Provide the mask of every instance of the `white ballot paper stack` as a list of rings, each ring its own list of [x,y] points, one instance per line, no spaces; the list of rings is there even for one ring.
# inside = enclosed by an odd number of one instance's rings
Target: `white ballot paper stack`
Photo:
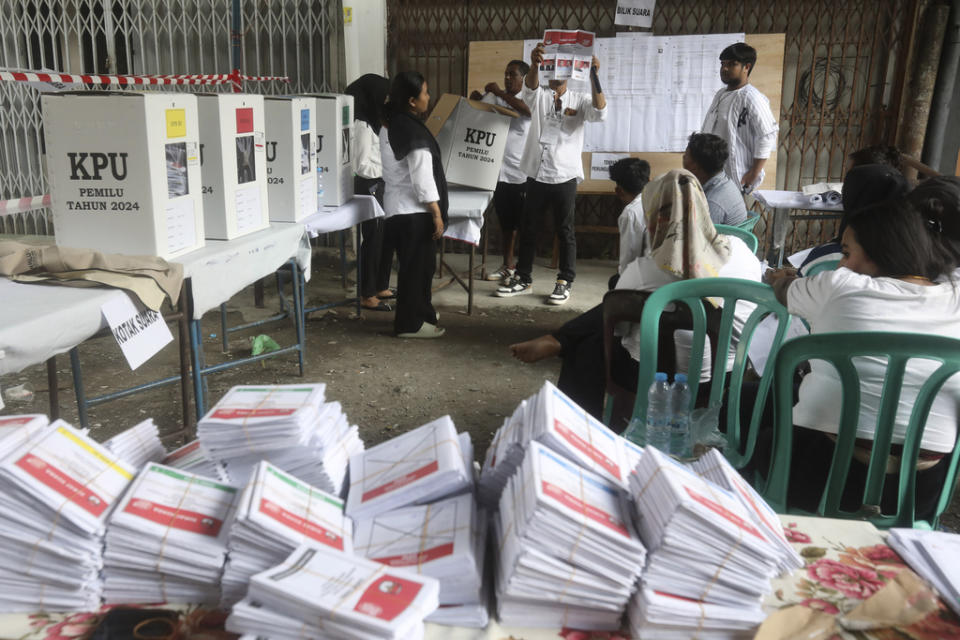
[[[8,455],[0,465],[0,612],[94,610],[100,605],[101,585],[99,573],[102,566],[101,554],[106,522],[109,514],[134,476],[135,470],[102,446],[61,420],[57,420],[47,429]]]
[[[216,604],[220,598],[220,577],[226,554],[227,522],[231,519],[239,493],[236,487],[155,463],[149,463],[141,471],[109,519],[104,554],[104,600],[108,603],[148,603],[163,602]]]
[[[231,389],[198,424],[198,437],[213,458],[222,461],[231,482],[242,486],[248,482],[257,464],[264,459],[315,487],[339,495],[345,487],[345,479],[350,456],[364,450],[357,426],[349,425],[339,403],[324,403],[324,383],[297,385],[238,386]]]
[[[229,482],[229,479],[223,466],[220,462],[213,459],[203,447],[198,438],[170,452],[161,462],[163,465],[189,472],[209,478]]]
[[[256,468],[253,476],[240,496],[234,520],[229,528],[228,548],[229,556],[222,579],[222,604],[226,608],[244,597],[251,576],[279,564],[301,544],[326,545],[339,551],[352,552],[352,523],[343,513],[344,504],[339,498],[307,484],[263,460]]]
[[[119,457],[139,469],[149,462],[160,462],[166,455],[165,448],[160,440],[158,430],[151,417],[125,431],[104,442],[104,446],[112,451]]]
[[[628,500],[619,487],[602,477],[578,466],[539,443],[530,444],[518,473],[509,480],[500,502],[500,509],[495,519],[495,533],[499,551],[496,585],[499,618],[504,624],[531,627],[568,627],[602,630],[616,630],[645,562],[646,550],[633,526]]]
[[[248,597],[236,604],[226,622],[227,631],[266,637],[276,640],[298,640],[304,638],[335,638],[339,640],[376,640],[380,639],[419,640],[424,636],[423,618],[437,608],[439,584],[435,579],[396,569],[356,556],[345,554],[324,546],[318,547],[300,546],[282,564],[252,577]]]
[[[382,564],[433,577],[440,581],[440,608],[428,618],[428,622],[481,628],[486,626],[488,617],[482,590],[486,519],[481,522],[472,493],[468,493],[428,504],[397,509],[355,523],[354,552]]]
[[[22,415],[12,415],[0,416],[0,461],[13,451],[19,448],[48,426],[49,422],[47,416],[42,414],[26,414]]]
[[[634,637],[657,639],[698,637],[703,638],[729,638],[750,637],[765,616],[761,608],[761,598],[770,588],[770,579],[777,575],[779,566],[783,561],[781,548],[769,540],[736,495],[705,479],[652,447],[646,447],[629,484],[635,500],[641,537],[650,551],[642,579],[643,588],[636,594],[629,608],[631,632]]]
[[[480,481],[481,504],[495,505],[506,482],[523,458],[523,451],[530,440],[536,440],[577,464],[600,475],[625,490],[635,456],[629,455],[624,440],[580,407],[551,383],[547,381],[539,392],[524,402],[498,431],[487,453]]]
[[[414,504],[423,504],[447,496],[471,490],[473,486],[473,449],[468,433],[457,434],[452,420],[448,415],[438,419],[351,457],[350,462],[350,484],[346,512],[355,520],[367,519],[390,510]]]
[[[943,599],[957,615],[960,615],[960,565],[956,562],[960,552],[960,535],[941,531],[927,531],[923,530],[894,528],[889,530],[888,544],[901,556],[914,571],[933,585]]]

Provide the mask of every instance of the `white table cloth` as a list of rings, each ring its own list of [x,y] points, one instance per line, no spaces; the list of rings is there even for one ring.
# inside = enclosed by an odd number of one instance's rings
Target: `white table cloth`
[[[484,213],[493,197],[493,191],[478,190],[459,187],[450,187],[449,194],[448,226],[443,237],[463,241],[476,246],[480,241],[484,220]]]
[[[320,234],[348,229],[367,220],[378,217],[384,217],[384,211],[374,196],[368,195],[357,195],[340,207],[323,207],[315,213],[301,220],[298,224],[303,224],[310,237],[316,237]]]

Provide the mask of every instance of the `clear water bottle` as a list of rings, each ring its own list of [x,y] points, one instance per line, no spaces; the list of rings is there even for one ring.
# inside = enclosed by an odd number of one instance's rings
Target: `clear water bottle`
[[[670,425],[670,454],[679,457],[689,457],[691,452],[690,422],[689,415],[690,391],[685,374],[677,373],[670,388],[671,396]]]
[[[653,446],[662,452],[669,453],[671,441],[670,417],[671,407],[671,392],[667,378],[667,373],[657,372],[654,380],[648,392],[648,397],[646,419],[646,441],[647,445]]]
[[[645,422],[634,416],[630,421],[622,436],[628,440],[639,446],[645,446],[646,442],[646,426]]]

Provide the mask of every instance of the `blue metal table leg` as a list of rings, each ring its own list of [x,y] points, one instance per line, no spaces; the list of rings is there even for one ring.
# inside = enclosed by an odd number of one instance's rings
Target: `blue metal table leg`
[[[222,346],[222,351],[225,353],[229,351],[228,336],[228,327],[227,318],[226,303],[222,303],[220,307],[221,334]]]
[[[357,224],[356,227],[356,235],[357,251],[356,256],[357,260],[356,277],[357,285],[356,312],[358,316],[361,314],[362,305],[361,304],[361,249],[362,245],[361,228],[362,225]]]
[[[191,363],[194,391],[196,415],[198,421],[202,418],[205,412],[205,404],[202,366],[201,361],[202,343],[200,337],[201,326],[200,325],[200,320],[194,319],[190,319],[189,323]]]
[[[345,231],[341,230],[339,233],[340,251],[341,273],[342,288],[347,288],[346,277],[346,256],[345,235]]]
[[[306,345],[304,319],[304,307],[303,300],[304,292],[301,287],[302,281],[300,275],[300,270],[295,260],[290,260],[291,277],[291,282],[293,293],[293,303],[294,307],[293,312],[299,348],[298,352],[299,375],[303,377],[304,371],[305,349]]]
[[[82,376],[82,371],[77,347],[73,347],[69,352],[73,379],[80,424],[83,429],[88,427],[87,405]]]

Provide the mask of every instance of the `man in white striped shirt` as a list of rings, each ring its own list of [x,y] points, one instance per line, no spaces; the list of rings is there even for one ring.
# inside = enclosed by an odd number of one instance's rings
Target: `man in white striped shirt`
[[[764,165],[776,146],[778,128],[777,121],[770,108],[769,99],[749,83],[749,76],[756,63],[757,54],[754,48],[744,43],[737,43],[724,48],[719,57],[721,62],[720,79],[727,86],[717,92],[704,119],[701,132],[714,134],[724,139],[729,145],[729,155],[723,170],[728,177],[741,187],[742,193],[749,193],[759,185],[764,176]]]

